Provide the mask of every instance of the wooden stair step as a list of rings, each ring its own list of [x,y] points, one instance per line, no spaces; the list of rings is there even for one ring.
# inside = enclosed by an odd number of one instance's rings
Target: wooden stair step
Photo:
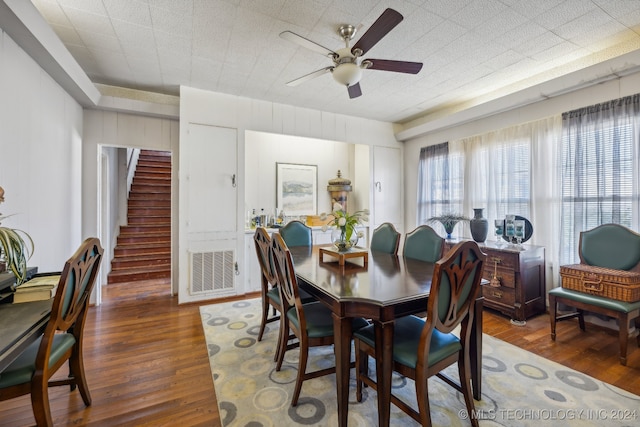
[[[166,163],[170,164],[172,161],[171,157],[161,156],[156,156],[141,154],[138,158],[138,164],[143,163]]]
[[[155,173],[163,172],[164,173],[171,173],[171,165],[157,164],[150,164],[146,165],[145,164],[137,166],[136,172]]]
[[[166,150],[154,150],[142,149],[139,154],[139,156],[145,157],[166,158],[171,158],[171,152]]]
[[[133,179],[157,178],[157,179],[162,178],[169,180],[171,176],[170,167],[168,167],[164,170],[160,170],[156,168],[151,169],[138,173],[137,172]]]
[[[159,207],[166,208],[170,208],[171,204],[170,198],[160,199],[155,199],[149,198],[151,199],[129,199],[129,208],[133,207],[137,208],[140,207],[144,208],[145,207],[155,208]]]
[[[117,246],[123,245],[136,244],[161,243],[170,243],[170,235],[160,234],[121,234],[117,238]]]
[[[129,207],[127,211],[129,216],[139,216],[143,215],[146,216],[159,217],[163,216],[170,217],[171,213],[170,207]]]
[[[142,153],[138,156],[138,161],[150,161],[167,162],[171,163],[171,156],[159,155],[153,155]]]
[[[141,155],[145,155],[164,156],[171,156],[171,151],[163,150],[162,150],[141,149],[140,152]]]
[[[129,201],[141,201],[154,200],[167,201],[171,201],[171,192],[154,193],[150,193],[130,192],[129,197]]]
[[[130,192],[171,192],[171,185],[170,180],[166,182],[148,183],[132,183],[131,187]]]
[[[154,254],[159,255],[170,255],[170,245],[154,246],[146,245],[119,245],[114,248],[114,257],[129,256],[145,256]]]
[[[156,268],[132,269],[129,271],[122,271],[112,272],[107,275],[107,284],[129,282],[141,280],[145,280],[165,278],[169,278],[171,273],[170,266],[168,267]]]
[[[140,159],[137,164],[136,168],[140,167],[145,168],[145,167],[150,168],[163,168],[163,169],[171,166],[171,161],[151,159]]]
[[[137,184],[146,185],[166,185],[171,186],[171,176],[161,175],[163,176],[157,175],[159,176],[153,176],[137,177],[133,178],[132,182],[132,186]]]
[[[125,233],[159,233],[166,232],[169,236],[171,228],[170,225],[160,225],[146,224],[142,224],[132,225],[126,225],[120,226],[120,234]]]
[[[171,263],[170,256],[161,257],[157,255],[147,255],[143,256],[139,256],[117,257],[112,260],[112,271],[116,271],[125,270],[133,268],[137,268],[153,266],[154,267],[162,265],[163,266],[170,266]]]
[[[169,217],[158,217],[136,216],[131,216],[128,221],[130,225],[146,224],[149,225],[163,225],[170,226],[171,222]]]

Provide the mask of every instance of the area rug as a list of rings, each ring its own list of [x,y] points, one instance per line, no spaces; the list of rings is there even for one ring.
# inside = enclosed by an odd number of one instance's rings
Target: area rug
[[[287,351],[281,372],[276,372],[273,358],[278,332],[277,322],[269,324],[261,342],[257,341],[261,310],[259,299],[203,306],[200,310],[221,418],[223,426],[337,426],[335,375],[304,381],[297,407],[290,405],[297,369],[298,350]],[[482,426],[640,426],[640,397],[484,334],[483,339],[483,359],[482,400],[476,402],[476,413]],[[433,426],[470,426],[462,395],[438,379],[429,379],[431,413]],[[352,370],[348,425],[352,427],[377,425],[377,404],[375,390],[365,389],[363,402],[356,402],[354,374]],[[308,368],[313,370],[334,365],[333,348],[328,346],[311,349]],[[394,373],[393,392],[415,403],[413,382]],[[392,405],[391,426],[416,426],[415,421]],[[447,373],[457,379],[457,369],[453,365]],[[372,360],[371,368],[376,369]]]

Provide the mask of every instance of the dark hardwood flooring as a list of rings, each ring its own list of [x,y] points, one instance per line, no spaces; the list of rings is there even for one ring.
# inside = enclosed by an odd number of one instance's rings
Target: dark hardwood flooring
[[[85,334],[85,365],[94,404],[86,409],[77,391],[71,392],[66,387],[50,388],[50,401],[56,426],[221,426],[197,304],[178,306],[176,297],[169,296],[167,283],[160,280],[149,281],[112,284],[104,288],[103,305],[90,309]],[[558,326],[556,343],[550,340],[548,314],[530,319],[524,327],[511,325],[508,318],[486,308],[483,323],[484,332],[503,340],[636,394],[640,394],[640,352],[634,340],[630,343],[628,366],[624,367],[618,364],[618,341],[617,334],[588,325],[586,333],[580,331],[576,321],[560,322]],[[0,403],[0,426],[29,426],[34,424],[29,396]]]

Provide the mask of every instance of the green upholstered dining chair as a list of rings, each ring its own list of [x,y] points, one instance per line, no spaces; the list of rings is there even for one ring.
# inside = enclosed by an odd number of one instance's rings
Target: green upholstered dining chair
[[[578,326],[582,331],[586,330],[584,315],[588,312],[596,313],[617,319],[620,351],[619,358],[621,364],[626,365],[627,361],[628,341],[631,334],[631,326],[640,327],[640,302],[624,302],[598,295],[558,287],[548,291],[551,335],[552,340],[556,341],[556,322],[578,317]],[[640,235],[632,230],[619,224],[608,223],[580,233],[578,245],[578,253],[581,264],[617,270],[634,271],[640,271]],[[559,304],[575,308],[576,311],[560,314],[557,309]],[[640,334],[635,339],[640,347]]]
[[[272,251],[276,269],[277,280],[283,304],[284,320],[281,325],[283,329],[280,335],[281,339],[279,357],[276,370],[280,370],[283,362],[290,330],[297,339],[299,348],[298,367],[295,388],[292,397],[291,405],[296,407],[303,381],[330,374],[335,373],[335,366],[310,372],[306,371],[309,347],[334,345],[333,319],[331,310],[319,301],[303,304],[301,299],[291,254],[282,237],[277,233],[272,236]],[[366,320],[359,318],[353,318],[352,329],[357,330],[369,324]]]
[[[434,269],[427,308],[427,315],[426,319],[415,316],[406,316],[395,320],[392,367],[394,371],[415,381],[418,410],[393,394],[389,396],[378,396],[378,399],[389,400],[423,426],[431,426],[431,421],[428,388],[428,378],[435,375],[463,394],[468,415],[475,413],[471,384],[471,357],[470,350],[472,337],[471,326],[474,319],[474,304],[479,294],[485,256],[474,241],[465,241],[459,243],[450,250],[445,257],[437,262]],[[362,402],[362,390],[363,382],[377,391],[377,384],[369,375],[368,363],[369,357],[375,357],[375,335],[374,324],[354,332],[356,359],[356,399]],[[457,362],[458,367],[459,383],[444,375],[441,371]],[[471,425],[478,426],[477,417],[470,417]],[[459,335],[452,332],[460,325]]]
[[[65,264],[59,279],[57,290],[53,300],[51,315],[43,335],[29,347],[0,374],[0,400],[4,401],[23,395],[30,394],[35,419],[37,426],[53,426],[48,395],[48,386],[70,385],[72,391],[77,387],[86,406],[91,405],[91,398],[84,371],[83,354],[83,331],[91,294],[102,258],[103,250],[97,238],[87,238]],[[68,360],[70,373],[68,378],[62,380],[50,381],[51,377]]]
[[[386,222],[380,225],[373,231],[370,244],[370,249],[373,250],[385,253],[393,254],[397,254],[400,241],[400,234],[391,223]]]
[[[415,259],[428,262],[436,262],[442,257],[444,248],[445,240],[441,237],[428,225],[421,225],[407,234],[404,241],[403,252],[404,257]]]
[[[619,270],[631,270],[637,267],[640,262],[640,234],[621,225],[610,223],[608,224],[603,224],[587,231],[581,231],[579,239],[578,250],[580,261],[583,264]]]
[[[313,246],[312,233],[312,229],[300,221],[294,220],[289,222],[283,227],[280,230],[280,234],[288,247],[307,246]]]
[[[267,324],[273,322],[281,322],[280,314],[282,310],[282,307],[279,290],[276,283],[275,270],[271,254],[271,239],[265,228],[261,227],[257,227],[254,236],[255,248],[261,271],[261,291],[262,313],[261,322],[257,341],[261,341]],[[277,360],[279,348],[280,338],[278,339],[274,356],[274,361]],[[270,309],[273,309],[273,314],[269,316]],[[280,333],[283,328],[279,328]]]
[[[277,286],[275,267],[273,260],[271,245],[271,238],[265,228],[257,227],[254,237],[255,248],[261,271],[261,290],[262,312],[261,322],[257,341],[261,341],[267,324],[274,322],[281,322],[282,305],[280,292]],[[300,291],[302,303],[315,301],[315,298],[303,291]],[[278,355],[281,350],[280,347],[281,338],[279,336],[274,355],[274,361],[278,361]],[[284,328],[279,327],[279,335]],[[273,313],[269,316],[270,308]]]

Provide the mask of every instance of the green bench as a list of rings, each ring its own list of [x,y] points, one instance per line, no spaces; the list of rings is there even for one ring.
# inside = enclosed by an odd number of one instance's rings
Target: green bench
[[[619,327],[620,363],[625,366],[627,362],[628,339],[631,334],[630,323],[634,319],[637,343],[640,348],[640,302],[625,302],[590,294],[562,288],[556,288],[549,291],[549,299],[551,330],[551,337],[555,342],[556,336],[556,322],[578,317],[580,329],[585,331],[584,312],[592,312],[608,316],[617,319]],[[617,224],[603,224],[591,230],[580,232],[579,249],[580,263],[619,270],[638,270],[640,262],[640,234]],[[562,304],[575,308],[576,312],[558,315],[557,304]]]

